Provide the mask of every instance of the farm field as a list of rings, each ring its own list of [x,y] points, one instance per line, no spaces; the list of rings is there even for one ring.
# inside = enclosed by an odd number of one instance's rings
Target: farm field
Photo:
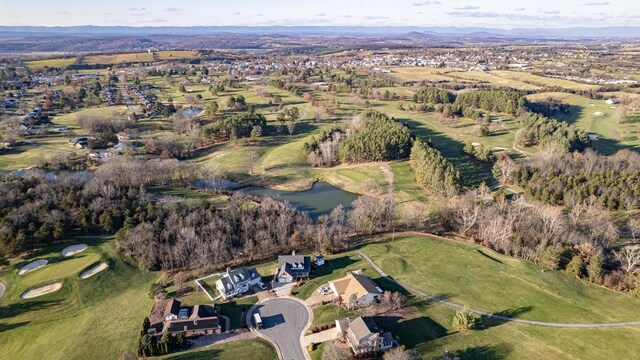
[[[0,300],[0,324],[3,340],[0,344],[0,354],[10,354],[16,359],[115,359],[125,351],[135,349],[140,325],[154,302],[148,297],[148,290],[156,275],[152,273],[143,273],[127,264],[117,255],[113,239],[108,237],[84,237],[73,239],[75,243],[85,243],[89,246],[85,251],[68,258],[61,257],[60,252],[68,244],[52,247],[49,252],[34,255],[28,259],[21,259],[0,272],[0,279],[7,287],[6,293]],[[62,290],[29,300],[21,300],[20,294],[35,285],[55,282],[63,282]],[[48,265],[21,276],[16,275],[18,268],[36,258],[50,260]],[[78,274],[99,261],[109,263],[109,268],[87,279],[80,279]]]
[[[580,83],[568,80],[535,75],[527,72],[505,71],[496,70],[489,72],[493,75],[506,79],[510,79],[516,81],[520,81],[531,84],[551,87],[555,86],[573,90],[591,90],[599,88],[599,85],[587,84]]]
[[[49,67],[55,67],[62,68],[70,65],[76,63],[76,57],[70,57],[68,58],[54,58],[50,59],[38,60],[29,61],[25,63],[28,67],[36,69],[40,68]]]
[[[446,81],[459,81],[459,79],[446,75],[447,69],[442,68],[420,67],[394,67],[389,69],[392,70],[391,77],[407,82],[414,81],[420,82],[421,81],[435,82]]]
[[[542,87],[522,81],[518,78],[508,78],[497,76],[490,72],[465,71],[467,72],[448,72],[447,75],[453,77],[472,81],[485,82],[495,86],[507,87],[519,90],[538,90]]]

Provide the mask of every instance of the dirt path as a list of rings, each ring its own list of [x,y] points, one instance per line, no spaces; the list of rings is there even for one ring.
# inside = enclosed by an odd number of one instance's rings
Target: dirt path
[[[531,325],[566,328],[598,328],[615,327],[640,326],[640,320],[636,321],[609,323],[562,323],[546,322],[513,318],[495,314],[476,309],[470,308],[470,311],[479,315],[485,316],[502,321],[506,321]],[[458,304],[444,300],[434,296],[430,295],[401,283],[386,274],[366,255],[360,250],[355,251],[364,259],[382,276],[388,280],[404,288],[410,292],[423,297],[440,304],[458,309],[464,309],[463,305]]]
[[[380,168],[384,175],[387,182],[387,193],[389,194],[393,194],[394,190],[394,175],[388,163],[384,163],[380,165]]]

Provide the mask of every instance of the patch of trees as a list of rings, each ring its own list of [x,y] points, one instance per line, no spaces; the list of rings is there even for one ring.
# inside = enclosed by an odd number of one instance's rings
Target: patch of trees
[[[524,96],[520,92],[501,90],[479,90],[460,93],[456,98],[453,105],[457,113],[467,108],[483,109],[488,111],[499,112],[515,115],[522,111],[525,107],[526,103]]]
[[[171,158],[179,159],[185,157],[185,146],[179,137],[167,135],[168,136],[153,137],[146,140],[145,145],[145,151],[149,154],[157,155],[161,157],[166,159]]]
[[[627,150],[622,150],[612,156],[602,156],[589,149],[582,153],[567,153],[527,163],[511,172],[508,181],[523,187],[528,197],[553,205],[571,205],[594,197],[598,203],[610,210],[626,209],[628,210],[640,207],[640,154]]]
[[[445,90],[429,87],[425,87],[418,90],[413,96],[413,103],[422,103],[431,105],[442,104],[448,104],[452,103],[455,99],[454,95],[449,92]]]
[[[327,131],[326,129],[317,140],[313,135],[309,142],[304,142],[303,149],[307,155],[309,163],[314,167],[330,167],[337,164],[339,147],[340,142],[345,139],[347,135],[339,128],[335,127]]]
[[[370,110],[360,114],[357,125],[354,124],[353,133],[345,140],[340,143],[339,150],[339,158],[341,162],[361,162],[374,161],[397,160],[409,157],[412,141],[411,131],[404,125],[382,113]]]
[[[226,104],[229,109],[238,110],[244,110],[247,108],[247,104],[245,99],[243,95],[231,95],[227,100]]]
[[[542,115],[526,112],[521,114],[518,118],[523,127],[516,135],[516,139],[521,145],[528,146],[538,145],[550,142],[555,142],[561,145],[567,150],[575,150],[582,151],[591,144],[588,135],[585,131],[574,126],[554,119],[547,118]]]
[[[493,154],[490,148],[485,146],[482,144],[474,144],[469,141],[468,140],[462,150],[471,157],[481,161],[488,162],[492,161],[494,158]]]
[[[259,126],[263,129],[266,125],[266,119],[262,114],[256,113],[248,113],[227,117],[219,120],[211,124],[201,128],[201,136],[206,139],[228,140],[246,137],[250,137],[252,131],[255,126]]]
[[[551,117],[559,114],[563,114],[568,113],[569,109],[569,104],[563,103],[560,99],[552,97],[546,97],[546,98],[532,102],[527,102],[527,108],[533,112],[541,114],[547,117]]]
[[[435,148],[419,139],[416,139],[411,150],[410,159],[410,163],[416,178],[416,182],[424,189],[434,194],[447,194],[456,193],[459,189],[459,173],[447,159]]]
[[[181,332],[173,335],[168,332],[163,332],[159,340],[158,340],[156,336],[147,334],[150,327],[150,322],[148,317],[145,317],[140,335],[138,350],[138,356],[158,356],[168,354],[186,348],[187,342],[185,334]]]
[[[143,221],[154,219],[155,204],[150,201],[145,187],[152,185],[167,185],[186,186],[195,182],[196,172],[191,165],[174,160],[125,161],[121,159],[111,159],[101,166],[86,179],[82,175],[60,174],[52,181],[45,172],[33,170],[21,175],[7,175],[0,177],[0,254],[11,256],[53,244],[66,238],[73,232],[89,232],[114,233],[122,227],[129,228]]]

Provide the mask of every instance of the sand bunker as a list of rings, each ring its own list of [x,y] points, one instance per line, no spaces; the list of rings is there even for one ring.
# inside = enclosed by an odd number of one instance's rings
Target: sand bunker
[[[61,253],[63,257],[69,257],[81,252],[87,249],[87,245],[85,244],[77,244],[79,245],[74,245],[66,247]]]
[[[81,273],[80,277],[81,279],[85,279],[90,277],[108,268],[108,264],[104,263],[102,263],[92,267]]]
[[[31,289],[23,293],[21,297],[23,299],[29,299],[38,297],[60,290],[62,287],[62,283],[55,283]]]
[[[5,290],[5,285],[1,283],[0,284],[0,298],[2,298],[4,294]]]
[[[604,112],[603,112],[597,111],[599,112],[594,112],[593,115],[598,116],[603,116],[604,114]]]
[[[18,273],[19,275],[23,275],[27,273],[42,267],[46,265],[48,262],[48,260],[42,259],[31,262],[20,269]]]

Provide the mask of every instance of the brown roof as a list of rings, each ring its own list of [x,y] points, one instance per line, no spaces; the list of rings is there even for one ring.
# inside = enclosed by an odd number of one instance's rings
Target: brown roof
[[[371,318],[365,317],[358,317],[349,322],[349,329],[359,344],[361,343],[371,336],[378,333],[378,329],[376,325]]]
[[[381,294],[381,292],[377,285],[370,279],[365,276],[351,272],[345,277],[332,282],[335,288],[344,301],[349,301],[350,297],[355,294],[356,298],[359,299],[363,296],[370,293],[377,294]]]

